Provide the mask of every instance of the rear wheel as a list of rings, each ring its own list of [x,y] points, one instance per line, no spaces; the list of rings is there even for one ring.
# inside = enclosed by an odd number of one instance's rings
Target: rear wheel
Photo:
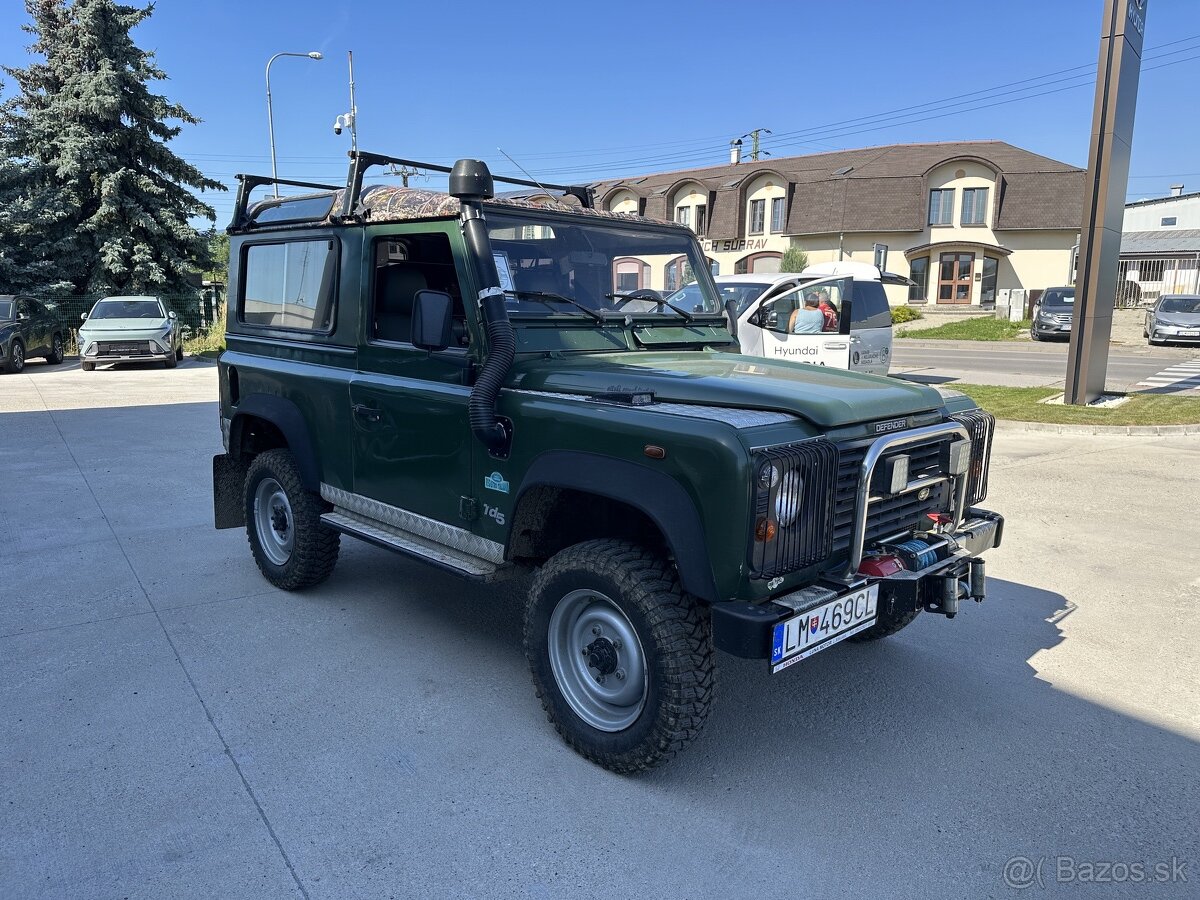
[[[23,371],[25,367],[25,352],[24,345],[18,340],[14,340],[10,347],[8,358],[5,364],[5,370],[11,374],[17,374]]]
[[[249,543],[260,571],[269,582],[283,590],[296,590],[315,585],[326,579],[336,564],[340,542],[340,533],[322,524],[320,516],[328,508],[318,495],[305,489],[291,453],[285,449],[272,449],[257,455],[249,466],[244,487],[245,516]]]
[[[47,362],[52,365],[56,365],[62,363],[64,356],[64,345],[62,337],[59,333],[53,336],[50,352],[45,357]]]
[[[634,773],[653,767],[677,753],[698,736],[711,706],[715,681],[711,627],[707,611],[681,592],[673,567],[658,554],[630,542],[593,539],[561,551],[540,570],[533,583],[525,618],[525,648],[537,693],[551,723],[572,748],[593,762],[618,773]]]

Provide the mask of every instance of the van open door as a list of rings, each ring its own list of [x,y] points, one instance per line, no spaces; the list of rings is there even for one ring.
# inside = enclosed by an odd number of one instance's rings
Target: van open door
[[[739,318],[738,335],[743,354],[846,369],[850,368],[850,329],[853,298],[853,278],[847,276],[816,280],[751,305]],[[805,298],[812,296],[834,310],[837,326],[834,330],[808,331],[815,326],[815,318],[800,311],[805,309]],[[824,322],[821,327],[829,328],[829,322]]]

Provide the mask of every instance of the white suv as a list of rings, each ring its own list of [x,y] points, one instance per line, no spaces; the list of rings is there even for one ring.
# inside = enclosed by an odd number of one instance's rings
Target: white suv
[[[834,262],[811,265],[800,273],[749,274],[714,277],[744,354],[831,366],[880,375],[888,374],[892,349],[892,319],[883,284],[910,284],[908,279],[860,262]],[[803,298],[809,294],[823,294],[838,314],[837,329],[817,334],[796,334],[791,331],[794,312],[803,306]],[[696,285],[687,285],[667,298],[668,302],[687,308],[690,294],[699,294]]]

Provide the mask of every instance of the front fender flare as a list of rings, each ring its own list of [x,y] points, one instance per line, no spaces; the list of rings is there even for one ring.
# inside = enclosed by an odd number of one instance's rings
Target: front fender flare
[[[605,497],[631,506],[648,516],[662,534],[675,560],[682,588],[688,593],[710,603],[718,601],[715,581],[699,514],[693,501],[679,482],[667,474],[636,463],[580,451],[548,451],[535,458],[519,487],[514,508],[519,509],[524,496],[530,489],[540,486],[566,488]]]

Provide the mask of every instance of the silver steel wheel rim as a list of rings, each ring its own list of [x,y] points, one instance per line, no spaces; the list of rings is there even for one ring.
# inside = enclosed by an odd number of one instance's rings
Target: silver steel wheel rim
[[[254,522],[260,546],[270,562],[278,566],[284,566],[290,558],[294,542],[294,521],[291,508],[285,491],[277,480],[269,477],[262,480],[256,489],[254,501]]]
[[[551,669],[560,692],[574,713],[590,726],[604,732],[618,732],[630,727],[638,718],[645,704],[647,688],[647,670],[644,650],[632,624],[616,604],[604,594],[590,590],[575,590],[561,598],[552,612],[548,627],[548,652]]]

